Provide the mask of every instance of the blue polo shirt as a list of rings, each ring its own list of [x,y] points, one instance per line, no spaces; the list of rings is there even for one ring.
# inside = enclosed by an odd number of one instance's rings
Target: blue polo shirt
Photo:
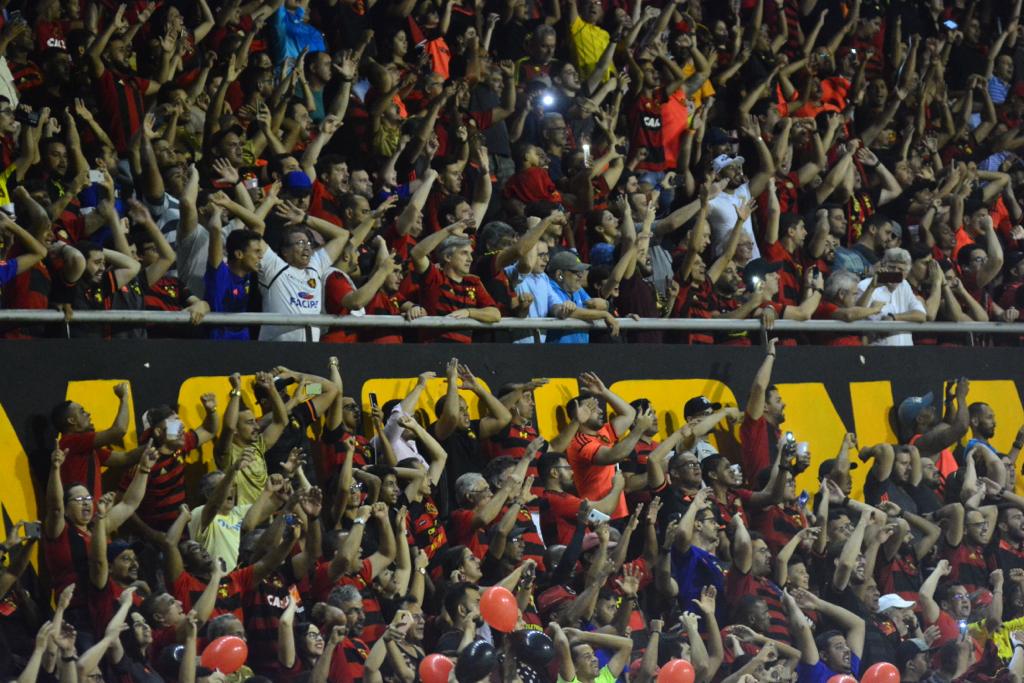
[[[249,274],[239,277],[233,274],[225,263],[221,263],[217,268],[207,267],[204,277],[205,289],[205,300],[209,303],[211,312],[235,313],[248,312],[250,290],[253,285],[253,275]],[[209,338],[225,340],[250,340],[249,328],[244,326],[211,326]]]
[[[567,293],[557,282],[549,277],[552,291],[560,304],[570,300],[579,308],[584,308],[586,303],[591,298],[582,287],[572,294]],[[555,330],[547,332],[546,343],[577,344],[586,344],[590,342],[588,331],[575,332],[563,332]]]
[[[823,661],[819,660],[819,662],[813,667],[802,662],[797,666],[798,683],[827,683],[828,680],[839,673],[830,669]],[[853,677],[858,677],[860,669],[860,658],[855,654],[851,654],[851,669]]]

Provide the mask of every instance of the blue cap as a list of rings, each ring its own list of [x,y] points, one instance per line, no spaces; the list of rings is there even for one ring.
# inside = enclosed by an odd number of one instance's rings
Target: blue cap
[[[930,392],[924,395],[916,397],[912,396],[905,399],[900,403],[897,412],[898,418],[900,422],[904,427],[909,428],[913,426],[918,416],[923,409],[931,406],[934,402],[934,394]]]
[[[312,183],[307,174],[302,171],[292,171],[285,174],[282,183],[282,189],[292,195],[305,196],[311,192],[312,188]]]

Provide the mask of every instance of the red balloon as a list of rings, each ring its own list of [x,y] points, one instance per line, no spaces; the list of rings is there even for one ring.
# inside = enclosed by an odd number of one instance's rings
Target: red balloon
[[[519,611],[515,597],[508,589],[498,586],[494,586],[485,590],[480,601],[480,613],[485,622],[498,631],[506,633],[514,632],[518,619]]]
[[[449,675],[454,667],[454,663],[449,659],[443,655],[437,653],[428,655],[420,662],[418,670],[422,683],[447,683],[449,679]]]
[[[200,661],[202,666],[211,669],[215,669],[227,674],[233,673],[239,669],[245,664],[248,654],[247,642],[236,636],[223,636],[210,642],[203,652]]]
[[[857,683],[856,678],[850,675],[846,674],[837,674],[828,679],[827,683]]]
[[[897,667],[890,663],[884,662],[880,662],[873,665],[866,670],[861,680],[861,683],[900,683],[901,679],[900,673]]]
[[[694,683],[695,679],[695,672],[693,667],[689,661],[681,659],[671,659],[665,665],[660,668],[657,678],[657,683]]]

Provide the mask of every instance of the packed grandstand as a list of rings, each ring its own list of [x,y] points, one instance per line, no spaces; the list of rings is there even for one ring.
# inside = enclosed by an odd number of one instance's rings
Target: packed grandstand
[[[7,347],[133,349],[159,337],[223,356],[267,341],[268,368],[214,384],[192,404],[133,404],[128,383],[31,406],[47,445],[18,487],[39,492],[23,519],[5,518],[0,567],[0,675],[5,681],[112,682],[693,683],[1024,682],[1024,496],[1017,493],[1024,426],[965,377],[874,405],[887,437],[868,444],[860,429],[812,446],[786,425],[786,389],[772,383],[779,362],[799,363],[801,346],[898,346],[910,364],[952,346],[1020,346],[1024,292],[1024,181],[1022,0],[199,0],[10,0],[0,3],[0,322]],[[749,346],[759,365],[732,400],[694,392],[664,400],[606,383],[586,362],[557,396],[526,360],[516,380],[493,386],[458,351],[503,343],[546,345],[623,344],[697,355],[712,346]],[[346,384],[348,344],[384,344],[412,362],[446,343],[445,359],[387,396]],[[186,311],[191,325],[158,325],[145,311]],[[315,367],[301,352],[313,343],[334,357]],[[994,323],[967,334],[928,323]],[[755,320],[757,328],[714,328],[714,320]],[[779,320],[849,325],[779,329]],[[261,313],[258,325],[219,315]]]

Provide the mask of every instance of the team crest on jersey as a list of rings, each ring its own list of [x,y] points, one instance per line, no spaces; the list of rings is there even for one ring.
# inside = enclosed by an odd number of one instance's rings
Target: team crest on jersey
[[[475,301],[476,299],[476,294],[475,290],[471,289],[470,289],[468,290],[467,291],[467,298],[471,301]]]
[[[315,278],[311,278],[307,280],[307,285],[311,288],[315,288],[316,286],[316,280]]]

